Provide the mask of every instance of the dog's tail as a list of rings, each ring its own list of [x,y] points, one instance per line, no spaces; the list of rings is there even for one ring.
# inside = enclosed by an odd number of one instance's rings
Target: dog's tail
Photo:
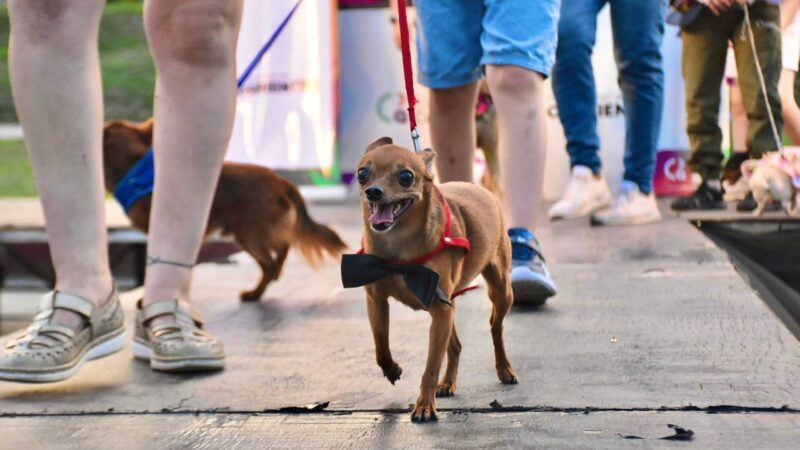
[[[295,186],[290,186],[287,193],[290,200],[296,209],[297,221],[295,227],[295,241],[304,257],[312,267],[318,267],[323,261],[326,255],[336,260],[347,247],[336,232],[324,225],[317,223],[309,216],[304,199]]]

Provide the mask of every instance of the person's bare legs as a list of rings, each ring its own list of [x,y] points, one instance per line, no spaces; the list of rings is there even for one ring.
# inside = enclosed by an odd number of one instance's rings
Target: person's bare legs
[[[436,169],[439,182],[460,181],[473,182],[473,156],[476,146],[475,118],[474,113],[479,83],[475,82],[462,86],[446,89],[431,89],[429,95],[429,122],[432,147],[436,154]]]
[[[498,150],[500,165],[500,181],[507,218],[506,226],[527,228],[534,231],[541,207],[544,168],[546,153],[546,138],[543,77],[536,72],[515,66],[505,65],[489,65],[485,69],[493,101],[497,109],[498,125]]]
[[[780,76],[778,89],[781,100],[782,109],[784,120],[784,128],[793,145],[800,145],[800,110],[794,96],[794,87],[796,72],[788,69],[783,69]]]
[[[732,127],[731,133],[732,137],[732,148],[735,153],[747,153],[747,141],[748,121],[741,90],[737,81],[734,80],[730,88],[730,104]]]
[[[45,215],[51,255],[56,277],[56,290],[78,295],[94,302],[102,302],[109,296],[113,283],[109,268],[105,222],[101,147],[103,119],[102,90],[97,42],[98,31],[104,0],[10,0],[8,4],[11,26],[9,68],[13,95],[32,165]],[[77,329],[83,325],[83,319],[75,313],[58,308],[52,321]]]
[[[155,118],[154,139],[156,174],[149,232],[148,255],[153,258],[191,265],[196,260],[204,234],[211,202],[232,128],[236,91],[235,64],[235,47],[242,10],[241,0],[198,0],[177,2],[170,0],[147,0],[145,4],[145,26],[157,73],[154,113]],[[143,303],[176,298],[187,301],[191,269],[167,264],[151,264],[147,268]]]

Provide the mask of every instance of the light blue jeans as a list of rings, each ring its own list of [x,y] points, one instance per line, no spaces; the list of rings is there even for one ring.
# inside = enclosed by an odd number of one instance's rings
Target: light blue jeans
[[[625,113],[626,133],[624,164],[624,179],[635,183],[643,193],[651,193],[654,167],[662,115],[664,78],[660,48],[664,32],[665,0],[562,0],[555,65],[553,72],[553,88],[572,166],[581,165],[588,167],[595,173],[599,173],[602,165],[599,155],[599,137],[597,133],[596,94],[591,57],[595,41],[598,13],[606,3],[610,4],[615,53]]]

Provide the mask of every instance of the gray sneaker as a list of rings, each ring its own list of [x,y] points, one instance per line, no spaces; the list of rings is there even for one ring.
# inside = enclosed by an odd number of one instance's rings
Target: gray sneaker
[[[21,335],[7,342],[5,348],[0,351],[0,379],[27,382],[52,382],[66,379],[75,374],[84,362],[106,356],[123,348],[125,344],[124,329],[124,318],[116,288],[104,304],[97,306],[88,300],[74,295],[56,291],[46,294],[42,299],[33,322]],[[86,318],[88,325],[78,333],[67,327],[51,323],[51,318],[56,309],[62,309],[74,312]]]
[[[224,349],[222,343],[215,337],[202,329],[202,320],[197,313],[181,302],[175,299],[158,301],[142,307],[141,300],[137,306],[136,324],[133,347],[134,356],[140,360],[149,361],[151,369],[168,372],[182,372],[219,370],[224,368]],[[174,323],[147,326],[149,321],[160,316],[173,316]]]
[[[515,305],[543,305],[548,298],[556,295],[556,287],[545,264],[540,244],[529,230],[525,228],[510,228],[508,232],[512,247],[512,263],[510,276]]]

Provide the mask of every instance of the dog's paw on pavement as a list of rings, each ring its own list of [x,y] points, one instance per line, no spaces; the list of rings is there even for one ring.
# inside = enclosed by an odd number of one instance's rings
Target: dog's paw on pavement
[[[454,383],[445,382],[441,382],[438,386],[436,392],[436,397],[449,397],[454,396],[456,388]]]
[[[389,380],[393,386],[397,380],[400,379],[402,372],[402,368],[396,363],[393,361],[389,367],[383,367],[382,369],[385,377]]]
[[[519,380],[516,374],[510,366],[503,368],[498,368],[497,371],[499,380],[504,384],[518,384]]]
[[[411,418],[412,422],[419,423],[429,422],[438,420],[436,410],[433,404],[425,403],[427,404],[418,404],[414,409],[411,414]]]

